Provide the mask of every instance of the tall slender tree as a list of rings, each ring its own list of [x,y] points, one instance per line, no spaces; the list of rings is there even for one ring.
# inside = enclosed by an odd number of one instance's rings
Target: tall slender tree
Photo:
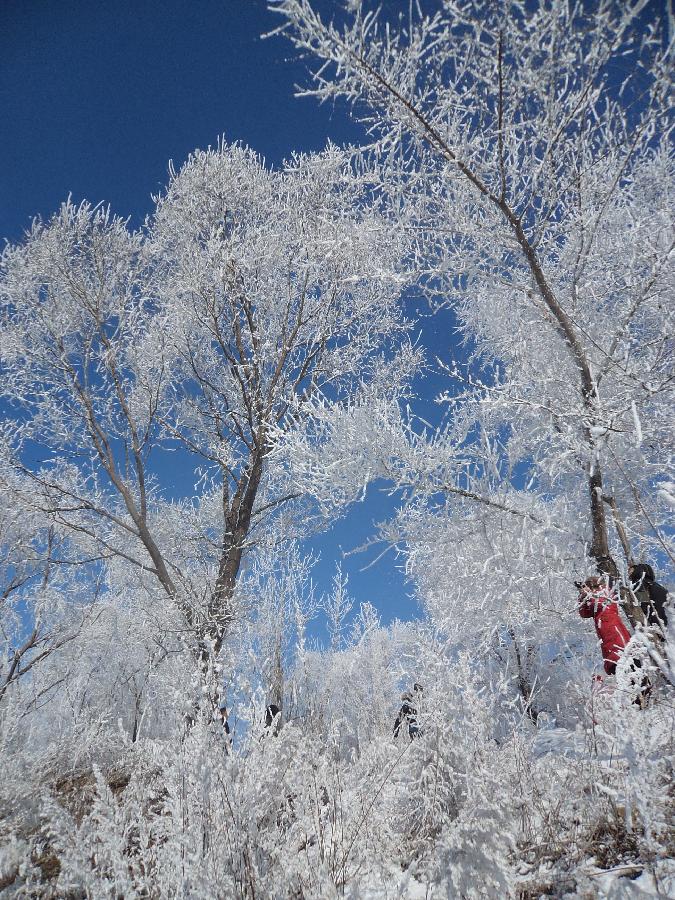
[[[435,302],[452,303],[476,363],[493,365],[456,431],[450,463],[435,470],[434,486],[467,498],[467,471],[486,473],[500,451],[512,471],[527,464],[541,488],[585,480],[589,554],[602,570],[616,574],[605,497],[621,507],[634,524],[635,537],[651,532],[660,549],[669,549],[660,523],[668,512],[657,491],[668,453],[665,424],[672,399],[672,344],[667,290],[672,283],[672,118],[669,113],[671,46],[655,4],[601,0],[592,3],[444,1],[427,14],[412,3],[407,14],[386,20],[387,10],[359,1],[336,6],[336,20],[324,22],[311,0],[280,0],[270,5],[285,19],[281,29],[315,64],[308,92],[323,100],[343,97],[366,126],[380,167],[381,181],[400,217],[418,236],[418,267]],[[477,453],[467,467],[465,449],[472,440]],[[419,473],[430,473],[425,459]]]

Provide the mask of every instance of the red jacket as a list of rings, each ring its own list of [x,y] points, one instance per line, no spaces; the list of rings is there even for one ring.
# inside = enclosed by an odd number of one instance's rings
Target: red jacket
[[[614,599],[611,591],[604,587],[589,591],[582,591],[580,598],[579,613],[582,618],[588,618],[593,617],[597,635],[601,642],[601,647],[605,670],[607,674],[614,674],[618,660],[630,639],[630,634],[620,617],[618,606]]]

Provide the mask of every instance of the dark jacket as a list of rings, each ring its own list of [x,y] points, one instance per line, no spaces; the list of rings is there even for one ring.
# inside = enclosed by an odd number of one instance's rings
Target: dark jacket
[[[393,732],[394,738],[398,737],[402,726],[405,722],[407,726],[409,736],[411,739],[415,737],[419,734],[419,727],[417,719],[418,712],[416,706],[413,706],[414,699],[412,694],[406,692],[402,697],[402,705],[400,709],[394,725]]]
[[[631,583],[636,597],[640,605],[648,625],[666,627],[668,623],[667,611],[668,593],[664,587],[656,582],[652,568],[647,564],[638,564],[631,569]]]

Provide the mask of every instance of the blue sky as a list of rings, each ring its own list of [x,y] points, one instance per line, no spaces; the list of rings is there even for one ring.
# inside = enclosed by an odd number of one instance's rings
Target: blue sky
[[[264,155],[270,164],[277,164],[294,150],[319,150],[329,138],[338,143],[357,141],[360,133],[344,107],[319,106],[314,100],[294,98],[294,85],[304,80],[306,69],[283,39],[260,40],[261,34],[274,28],[279,19],[257,0],[4,0],[0,5],[0,102],[3,113],[4,138],[0,143],[0,238],[18,242],[34,215],[49,216],[70,193],[74,200],[104,201],[138,227],[152,208],[151,196],[165,185],[169,159],[178,167],[193,149],[215,144],[221,134],[230,142],[240,140]],[[355,600],[375,603],[385,621],[418,614],[393,552],[365,571],[361,571],[379,552],[346,557],[343,564]],[[323,558],[316,571],[318,591],[327,590],[340,554],[366,541],[374,523],[387,518],[397,502],[373,486],[364,503],[310,544]],[[422,323],[426,341],[437,354],[451,342],[448,319],[426,319]],[[429,399],[441,385],[423,386]]]
[[[165,183],[168,159],[181,162],[193,148],[214,144],[222,133],[228,141],[243,140],[275,164],[293,151],[321,149],[328,137],[342,143],[358,135],[347,115],[309,100],[293,99],[293,85],[303,77],[304,66],[286,61],[293,49],[281,39],[261,40],[259,35],[277,25],[278,19],[256,0],[104,0],[92,4],[91,0],[3,0],[0,10],[0,95],[6,132],[0,148],[0,237],[17,239],[35,214],[49,215],[71,191],[75,198],[109,202],[117,213],[130,216],[137,225],[151,208],[151,195]]]

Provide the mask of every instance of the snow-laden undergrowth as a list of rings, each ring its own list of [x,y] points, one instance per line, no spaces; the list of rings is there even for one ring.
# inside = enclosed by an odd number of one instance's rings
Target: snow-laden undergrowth
[[[131,704],[110,713],[108,686],[88,677],[43,710],[40,720],[10,705],[2,717],[3,780],[0,789],[0,879],[6,897],[383,897],[617,897],[670,896],[673,889],[673,752],[675,704],[664,680],[657,681],[648,709],[640,709],[620,686],[596,692],[585,665],[569,662],[547,695],[545,682],[562,664],[541,663],[537,726],[523,709],[515,677],[450,649],[424,627],[384,629],[372,622],[339,650],[303,652],[288,677],[286,718],[278,733],[264,727],[258,695],[239,705],[232,745],[216,725],[185,726],[178,691],[163,681],[152,698],[158,708],[132,743],[128,726]],[[412,741],[404,731],[394,740],[391,726],[398,707],[396,685],[406,673],[425,684],[417,715],[422,733]],[[412,653],[417,655],[415,669],[405,669]],[[161,679],[178,678],[168,670]]]

